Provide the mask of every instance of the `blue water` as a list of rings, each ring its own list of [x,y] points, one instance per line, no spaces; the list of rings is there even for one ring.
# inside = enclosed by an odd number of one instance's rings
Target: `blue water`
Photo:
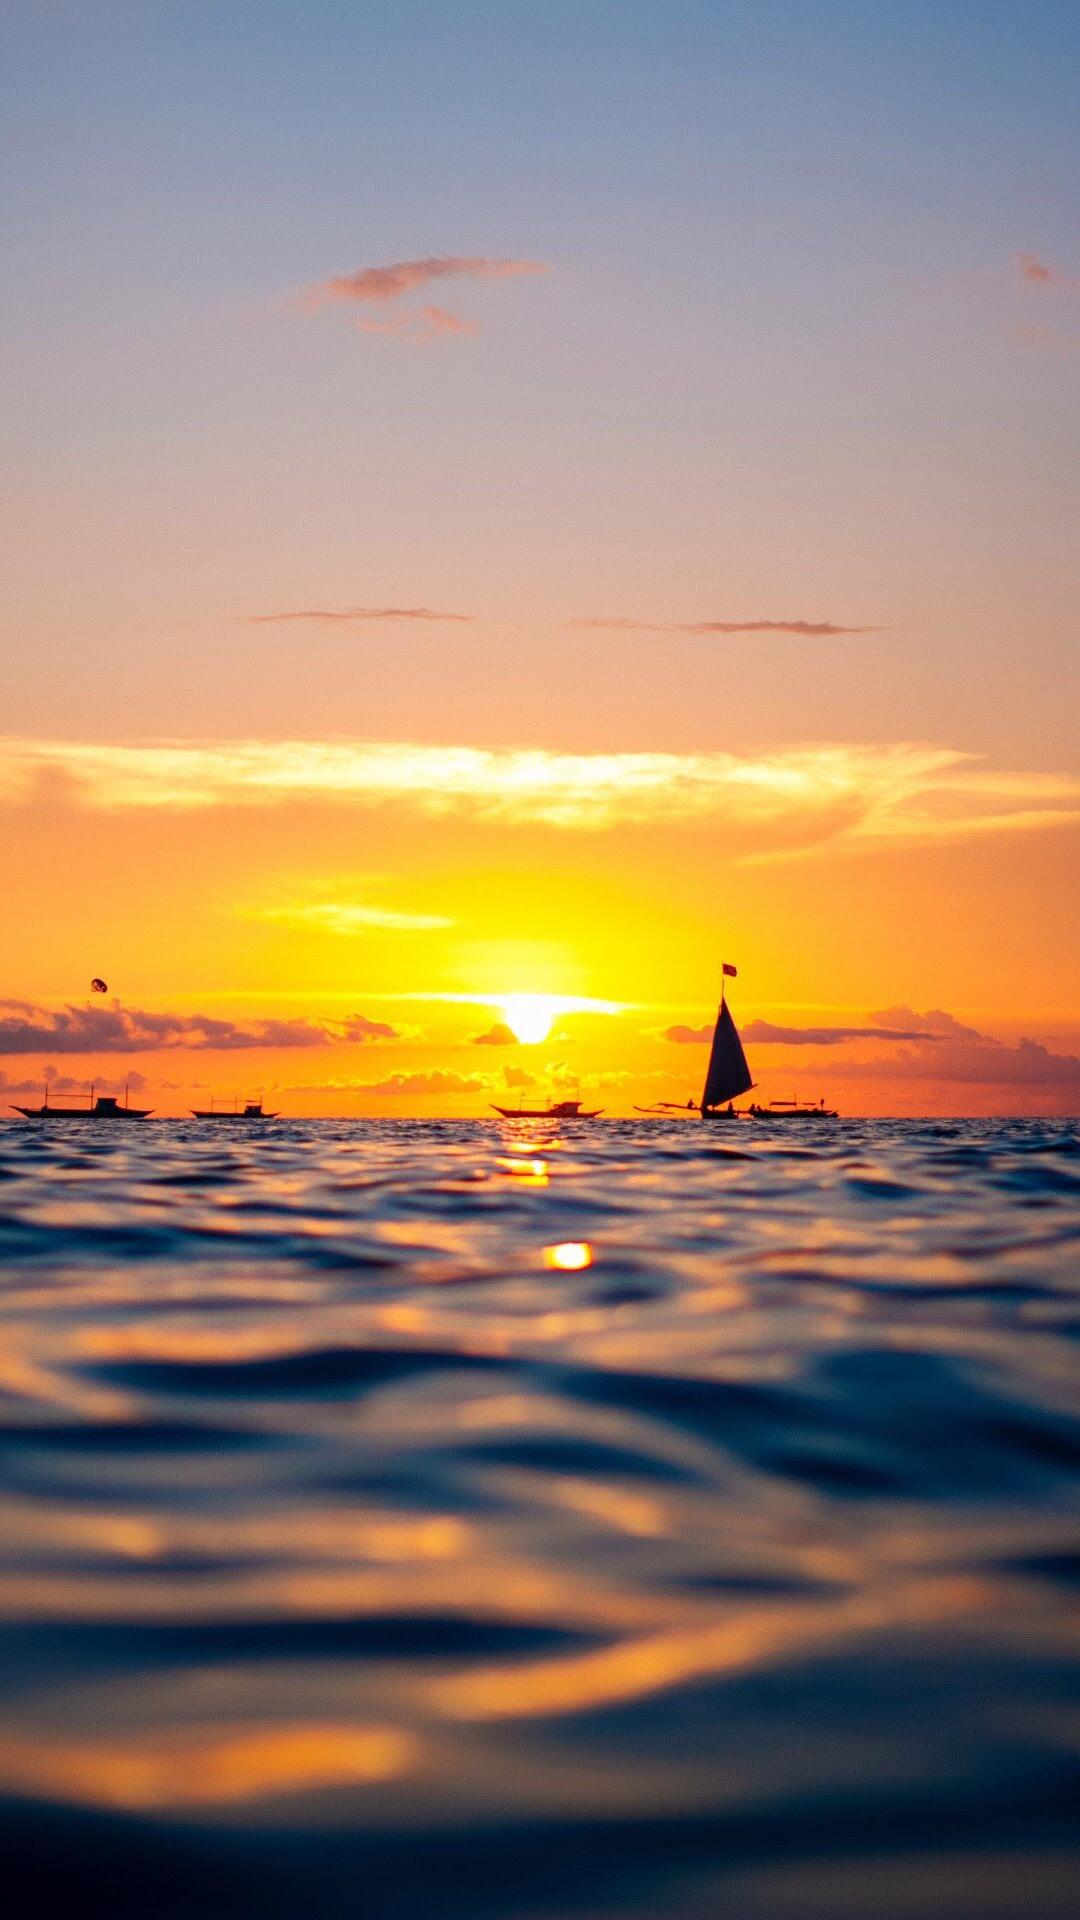
[[[1054,1920],[1080,1912],[1069,1856],[1080,1784],[1080,1395],[1080,1130],[1064,1122],[815,1123],[804,1129],[603,1122],[562,1133],[512,1123],[33,1126],[0,1126],[0,1518],[0,1860],[35,1914],[46,1899],[115,1916],[349,1916],[351,1920],[705,1920]]]

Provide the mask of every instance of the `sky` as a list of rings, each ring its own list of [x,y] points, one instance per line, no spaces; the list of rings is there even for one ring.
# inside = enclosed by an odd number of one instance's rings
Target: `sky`
[[[482,1114],[490,1103],[579,1096],[611,1113],[700,1092],[723,960],[739,967],[729,993],[763,1097],[824,1095],[850,1113],[1068,1113],[1080,1107],[1077,556],[1080,243],[1079,13],[1071,0],[789,3],[274,0],[11,0],[0,6],[0,317],[13,388],[3,424],[0,766],[0,1101],[41,1086],[133,1085],[160,1114],[260,1089],[291,1114]]]

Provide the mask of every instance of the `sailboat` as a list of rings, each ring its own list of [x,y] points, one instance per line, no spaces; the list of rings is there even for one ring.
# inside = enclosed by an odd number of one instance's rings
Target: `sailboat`
[[[684,1104],[662,1101],[636,1111],[654,1113],[666,1111],[699,1113],[702,1118],[712,1121],[736,1121],[742,1116],[733,1106],[734,1099],[751,1090],[754,1085],[738,1031],[726,1000],[722,977],[721,999],[714,1030],[708,1068],[700,1103],[689,1100]],[[735,969],[725,962],[723,974],[735,976]]]
[[[661,1101],[648,1108],[635,1108],[638,1112],[651,1113],[667,1112],[696,1113],[710,1121],[737,1121],[743,1118],[784,1121],[810,1119],[835,1119],[839,1115],[821,1101],[816,1104],[804,1104],[794,1100],[774,1100],[764,1107],[756,1103],[745,1109],[735,1110],[733,1100],[755,1087],[737,1028],[726,1000],[722,977],[721,1000],[715,1025],[706,1079],[700,1103],[689,1100],[684,1104]],[[736,968],[725,962],[723,976],[736,977]]]

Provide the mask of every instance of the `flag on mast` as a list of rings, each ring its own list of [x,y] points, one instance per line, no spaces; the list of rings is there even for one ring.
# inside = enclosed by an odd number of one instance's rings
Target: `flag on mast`
[[[722,964],[722,971],[724,976],[735,978],[737,977],[737,968],[733,965],[726,962]]]

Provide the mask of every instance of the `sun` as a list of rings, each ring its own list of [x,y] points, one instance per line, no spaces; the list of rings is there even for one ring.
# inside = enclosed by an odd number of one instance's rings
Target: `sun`
[[[557,1018],[564,1013],[594,1013],[611,1015],[624,1011],[622,1003],[579,996],[531,993],[493,994],[485,1003],[498,1006],[507,1025],[521,1044],[536,1045],[547,1039]]]
[[[500,1000],[499,1005],[505,1020],[518,1041],[523,1044],[538,1044],[547,1039],[557,1014],[568,1009],[566,1001],[555,996],[539,994],[512,994]]]

